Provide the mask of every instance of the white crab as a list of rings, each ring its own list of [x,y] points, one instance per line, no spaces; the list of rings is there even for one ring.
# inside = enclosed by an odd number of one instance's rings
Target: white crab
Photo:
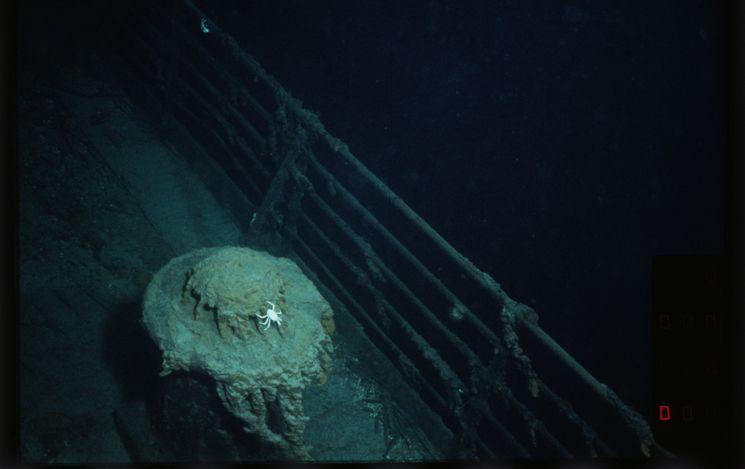
[[[274,321],[280,326],[283,320],[278,316],[282,315],[281,310],[276,309],[275,304],[269,301],[265,302],[272,306],[266,310],[266,314],[262,315],[257,313],[257,317],[260,319],[259,324],[266,327],[262,330],[267,330]]]

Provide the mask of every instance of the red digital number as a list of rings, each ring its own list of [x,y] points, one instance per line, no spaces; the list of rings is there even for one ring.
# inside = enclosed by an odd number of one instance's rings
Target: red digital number
[[[668,405],[660,405],[659,408],[659,420],[662,421],[668,421],[671,419],[670,406]]]

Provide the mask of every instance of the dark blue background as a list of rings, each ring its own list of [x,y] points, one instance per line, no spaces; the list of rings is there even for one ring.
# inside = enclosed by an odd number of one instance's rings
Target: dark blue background
[[[594,374],[638,409],[646,412],[650,393],[650,271],[652,255],[718,253],[723,250],[723,137],[724,83],[721,14],[710,1],[566,2],[432,0],[428,1],[266,1],[205,3],[204,8],[297,97],[319,114],[329,130],[464,254],[495,277],[512,297],[537,309],[544,327]]]

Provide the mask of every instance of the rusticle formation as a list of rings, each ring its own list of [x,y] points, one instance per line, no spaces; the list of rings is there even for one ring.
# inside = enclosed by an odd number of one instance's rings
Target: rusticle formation
[[[302,438],[307,418],[303,413],[302,392],[313,381],[324,383],[331,367],[332,345],[330,335],[334,329],[332,310],[312,283],[293,261],[243,247],[224,247],[200,249],[173,259],[155,275],[145,294],[143,323],[163,353],[163,375],[178,370],[207,374],[215,380],[217,393],[226,408],[244,422],[245,430],[279,446],[295,457],[308,459],[308,450]]]

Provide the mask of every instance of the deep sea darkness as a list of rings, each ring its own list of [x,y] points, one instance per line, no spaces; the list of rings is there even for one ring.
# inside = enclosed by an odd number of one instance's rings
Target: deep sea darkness
[[[652,421],[652,369],[651,266],[655,255],[725,255],[725,132],[728,115],[724,12],[710,0],[605,1],[436,0],[191,0],[309,109],[317,113],[329,132],[347,143],[351,151],[459,251],[496,280],[512,298],[537,310],[541,326],[596,378],[616,391],[621,399]],[[50,432],[60,454],[66,454],[69,428],[84,428],[89,447],[112,449],[111,462],[127,454],[113,426],[112,407],[90,405],[94,398],[119,405],[117,378],[144,395],[156,380],[155,360],[158,350],[141,349],[112,318],[126,317],[131,331],[145,334],[138,323],[140,295],[154,270],[174,254],[123,188],[94,172],[93,157],[46,151],[71,136],[66,108],[85,116],[89,109],[64,103],[86,103],[74,91],[95,83],[106,102],[107,82],[125,81],[92,54],[104,40],[80,26],[98,21],[86,4],[44,1],[28,2],[17,24],[22,41],[18,59],[27,81],[19,94],[27,112],[23,134],[29,161],[65,161],[67,165],[21,166],[21,174],[41,187],[26,186],[26,245],[46,249],[38,258],[24,252],[26,283],[40,286],[23,292],[25,332],[46,341],[26,341],[24,373],[30,387],[22,416],[62,415]],[[58,313],[59,302],[89,289],[107,302],[88,305],[81,315],[99,322],[80,328],[70,326],[93,344],[113,342],[105,351],[127,374],[97,379],[104,360],[87,352],[97,347],[76,343],[62,354],[47,352],[74,340],[28,326],[32,319]],[[65,262],[57,245],[72,253],[104,252],[115,269],[147,257],[134,276],[117,269],[108,277],[93,275],[105,262],[92,262],[67,277],[76,264]],[[90,180],[101,184],[101,212],[112,218],[86,217],[66,207],[94,207],[77,196],[87,190]],[[53,406],[84,416],[98,408],[107,431],[70,420]],[[134,110],[121,133],[107,148],[137,144]],[[107,391],[74,394],[78,370]],[[47,434],[26,423],[29,445]],[[142,146],[156,153],[161,138],[154,132]],[[131,289],[110,290],[115,271]],[[103,122],[89,120],[80,128],[103,133]],[[120,199],[133,204],[130,213],[109,203]],[[49,376],[66,385],[61,391],[44,384]],[[206,227],[217,231],[208,214],[197,212]],[[71,221],[59,224],[50,214],[66,214]],[[25,453],[44,456],[42,443]],[[82,365],[67,358],[84,350]],[[93,233],[80,244],[77,232]],[[78,315],[76,300],[65,307]],[[106,325],[106,337],[92,334]],[[117,352],[133,348],[139,356]],[[46,286],[46,274],[57,282]],[[194,35],[203,34],[195,21]],[[219,214],[227,207],[215,202]],[[168,194],[176,203],[180,193]]]
[[[446,0],[418,1],[228,1],[203,3],[203,7],[308,108],[318,112],[329,131],[349,144],[352,151],[457,248],[501,283],[510,296],[537,309],[544,328],[600,380],[615,388],[623,399],[646,414],[650,392],[650,269],[653,256],[663,254],[721,254],[723,247],[723,200],[722,173],[724,90],[722,19],[715,3],[703,0],[639,2]]]

